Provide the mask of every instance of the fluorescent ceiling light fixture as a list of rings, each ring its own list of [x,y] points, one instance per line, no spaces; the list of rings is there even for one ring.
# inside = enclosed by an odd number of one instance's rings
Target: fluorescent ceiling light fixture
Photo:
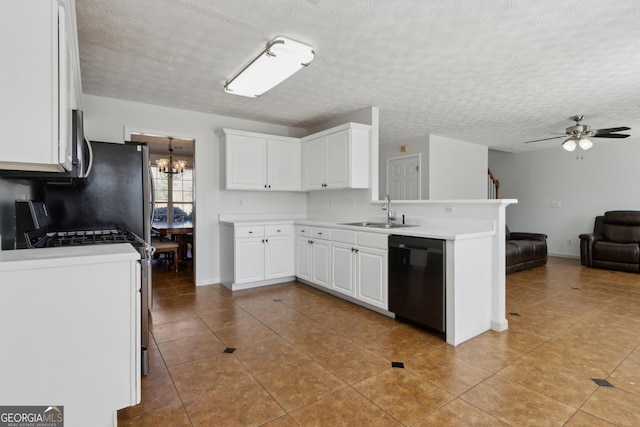
[[[278,37],[267,44],[266,48],[254,59],[225,83],[224,88],[227,93],[248,97],[258,97],[288,78],[302,68],[306,67],[314,58],[314,52],[312,47],[302,43],[283,37]]]

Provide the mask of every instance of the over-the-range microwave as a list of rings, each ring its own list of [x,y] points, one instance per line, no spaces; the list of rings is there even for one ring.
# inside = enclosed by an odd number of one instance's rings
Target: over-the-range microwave
[[[72,126],[73,132],[71,141],[73,154],[71,171],[55,172],[26,171],[6,170],[0,170],[0,176],[9,179],[23,179],[35,181],[44,182],[51,184],[70,184],[75,185],[83,182],[90,172],[92,159],[91,144],[84,136],[83,117],[83,112],[80,110],[73,110],[72,115]]]

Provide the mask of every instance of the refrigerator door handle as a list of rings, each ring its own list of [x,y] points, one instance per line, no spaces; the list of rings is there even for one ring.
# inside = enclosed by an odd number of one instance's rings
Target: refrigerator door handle
[[[152,224],[153,222],[155,210],[156,199],[155,190],[155,186],[152,172],[151,168],[148,169],[151,197],[150,196],[151,203],[151,207],[149,215],[149,223]]]
[[[93,163],[93,149],[90,141],[85,137],[84,140],[88,150],[88,162],[85,173],[84,174],[84,178],[87,178],[90,174],[92,169]]]

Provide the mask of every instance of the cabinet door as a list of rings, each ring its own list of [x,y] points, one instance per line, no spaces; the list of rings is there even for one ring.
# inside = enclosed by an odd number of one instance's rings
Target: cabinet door
[[[64,8],[60,5],[58,19],[58,67],[58,133],[58,138],[59,160],[62,166],[67,170],[72,170],[73,152],[73,147],[71,143],[72,133],[72,105],[73,107],[72,90],[73,87],[71,82],[73,65],[72,60],[72,52],[67,28],[69,27]]]
[[[304,141],[302,149],[303,153],[303,184],[305,190],[316,190],[325,188],[326,180],[326,167],[327,161],[326,146],[326,138],[321,138]]]
[[[296,276],[302,279],[310,281],[312,280],[312,271],[311,246],[309,238],[305,237],[297,237],[296,240]]]
[[[235,239],[235,283],[243,283],[264,280],[264,238],[248,238],[244,239]]]
[[[226,189],[247,190],[265,190],[267,183],[266,173],[267,157],[267,144],[266,139],[262,138],[241,135],[227,134],[226,139]]]
[[[332,242],[331,247],[331,257],[332,273],[331,288],[336,291],[350,296],[355,297],[355,256],[353,250],[353,245],[342,243]]]
[[[280,236],[268,237],[265,237],[265,254],[264,279],[270,279],[291,276],[295,275],[294,268],[294,242],[292,236]]]
[[[359,247],[357,254],[357,277],[356,281],[357,285],[357,299],[370,304],[388,310],[388,295],[387,291],[388,275],[388,262],[387,251],[378,249]]]
[[[301,144],[297,142],[273,140],[267,140],[267,184],[269,189],[283,191],[300,191],[302,188],[302,171]]]
[[[313,240],[312,251],[313,268],[312,266],[313,277],[312,281],[317,284],[325,287],[330,288],[330,242],[323,240]]]
[[[0,82],[0,115],[2,122],[2,137],[4,141],[0,168],[4,169],[49,171],[58,172],[64,169],[59,165],[64,162],[65,149],[59,152],[59,75],[60,69],[58,43],[59,10],[57,1],[25,0],[15,1],[3,2],[0,11],[0,50],[3,54],[2,76]],[[61,16],[64,31],[65,16],[63,12]],[[60,80],[66,81],[66,76],[60,76]],[[66,43],[65,33],[60,35]],[[66,63],[62,70],[66,70]]]
[[[329,188],[346,188],[350,186],[350,160],[349,139],[348,131],[342,131],[334,134],[328,135],[327,140],[327,160],[326,185]]]

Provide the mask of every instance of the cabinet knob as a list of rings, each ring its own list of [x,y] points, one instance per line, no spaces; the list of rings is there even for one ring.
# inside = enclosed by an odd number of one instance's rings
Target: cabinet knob
[[[268,239],[269,238],[265,239],[265,243],[268,243]]]
[[[280,233],[281,231],[282,230],[278,229],[277,232]]]
[[[264,188],[267,188],[267,184],[266,185],[265,183]]]
[[[271,187],[271,185],[268,185],[269,190]]]
[[[320,235],[324,234],[321,232],[316,233],[319,235]]]
[[[253,234],[253,231],[250,231],[247,233],[252,234]]]

